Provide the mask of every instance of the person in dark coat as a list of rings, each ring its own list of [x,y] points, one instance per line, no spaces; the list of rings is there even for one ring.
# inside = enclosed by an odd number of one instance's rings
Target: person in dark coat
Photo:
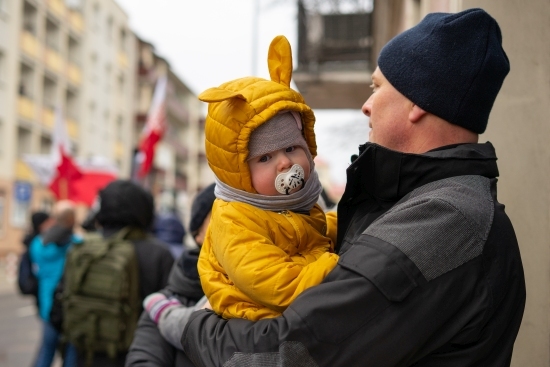
[[[173,210],[167,210],[161,212],[156,216],[153,229],[153,233],[155,237],[165,243],[175,259],[179,258],[184,250],[183,246],[183,242],[186,232],[184,227],[176,212]]]
[[[95,221],[99,225],[102,235],[106,238],[115,235],[124,228],[130,226],[141,231],[141,237],[132,239],[135,249],[139,271],[139,288],[141,300],[151,293],[159,291],[167,285],[170,272],[174,261],[170,252],[160,241],[153,237],[150,233],[154,217],[154,200],[150,192],[128,180],[118,180],[112,182],[99,192],[100,201],[98,211],[95,217]],[[93,359],[93,366],[104,367],[124,365],[126,354],[119,355],[116,360],[112,360],[105,355],[96,353]],[[84,364],[84,356],[79,356],[79,363]],[[136,236],[135,230],[132,235]]]
[[[215,199],[214,190],[215,185],[211,184],[199,193],[193,201],[190,218],[189,230],[197,245],[197,248],[185,249],[173,267],[168,282],[168,286],[159,293],[164,300],[177,300],[177,305],[185,305],[191,310],[203,298],[204,294],[201,287],[197,269],[198,256],[209,221],[210,212]],[[134,338],[127,357],[125,367],[166,367],[175,366],[181,367],[193,366],[185,354],[176,346],[170,344],[161,334],[156,322],[150,316],[148,312],[144,311],[141,316]]]
[[[430,13],[416,26],[393,38],[380,52],[378,66],[372,75],[373,93],[362,108],[370,123],[369,142],[363,145],[347,171],[346,189],[338,205],[338,225],[336,250],[340,256],[338,264],[322,283],[303,292],[280,317],[252,322],[247,320],[223,319],[210,310],[198,310],[190,316],[181,339],[185,353],[198,366],[293,366],[460,367],[469,366],[502,367],[510,365],[514,343],[522,320],[526,296],[524,273],[514,229],[502,205],[498,201],[496,188],[498,172],[494,147],[489,143],[478,143],[479,134],[485,131],[494,101],[509,70],[509,61],[502,47],[502,37],[497,22],[482,9],[470,9],[456,14]]]

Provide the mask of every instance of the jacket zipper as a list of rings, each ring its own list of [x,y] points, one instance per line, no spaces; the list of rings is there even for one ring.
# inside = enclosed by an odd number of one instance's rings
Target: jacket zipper
[[[298,240],[299,241],[296,246],[298,248],[300,248],[302,238],[300,230],[295,221],[291,212],[287,210],[284,210],[278,213],[284,215],[291,224],[295,230],[297,234]]]

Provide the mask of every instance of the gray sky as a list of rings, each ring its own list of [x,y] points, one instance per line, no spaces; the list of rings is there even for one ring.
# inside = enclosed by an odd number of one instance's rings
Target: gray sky
[[[206,89],[236,78],[252,75],[254,14],[254,0],[201,0],[197,1],[183,0],[115,0],[128,14],[132,30],[141,38],[153,44],[158,54],[167,59],[175,73],[197,94]],[[315,111],[317,119],[316,130],[319,157],[331,165],[331,172],[333,180],[338,183],[345,183],[345,170],[349,163],[349,157],[357,151],[357,146],[368,139],[368,119],[358,110]],[[259,0],[259,10],[257,14],[257,35],[256,72],[257,76],[269,79],[267,64],[267,52],[269,44],[274,37],[280,34],[285,35],[293,46],[297,45],[297,10],[294,0]]]

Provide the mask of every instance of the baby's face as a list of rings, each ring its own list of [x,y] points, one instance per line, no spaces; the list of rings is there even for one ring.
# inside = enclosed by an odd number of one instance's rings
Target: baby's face
[[[267,153],[261,156],[252,159],[248,162],[251,174],[253,188],[260,194],[270,196],[283,195],[277,191],[275,185],[275,180],[278,175],[289,171],[292,166],[296,164],[303,168],[306,182],[308,180],[310,172],[310,164],[306,154],[302,147],[298,146],[291,146],[286,148]],[[289,192],[290,194],[300,190],[301,186]]]

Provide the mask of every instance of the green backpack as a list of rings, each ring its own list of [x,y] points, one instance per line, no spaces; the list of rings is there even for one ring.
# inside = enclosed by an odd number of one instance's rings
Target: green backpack
[[[132,237],[131,228],[125,228],[106,240],[99,234],[91,234],[86,236],[81,244],[75,244],[67,255],[65,267],[65,285],[63,293],[63,334],[65,340],[74,344],[80,352],[85,353],[87,365],[91,364],[95,352],[103,352],[113,358],[129,349],[138,320],[140,307],[138,263],[133,243],[127,239]]]

